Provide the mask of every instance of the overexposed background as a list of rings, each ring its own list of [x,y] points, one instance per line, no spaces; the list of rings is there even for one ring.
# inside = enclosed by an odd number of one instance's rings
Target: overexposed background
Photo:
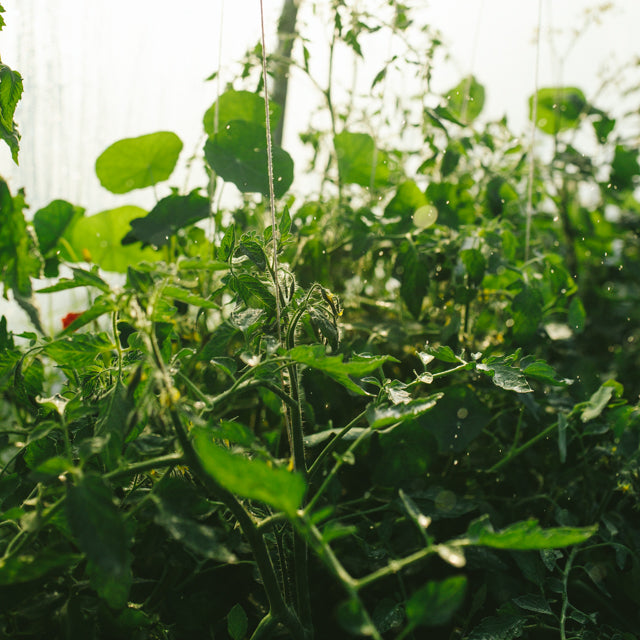
[[[0,33],[0,53],[2,61],[23,74],[25,91],[16,115],[22,135],[19,167],[13,165],[8,147],[0,144],[0,174],[9,181],[12,191],[24,186],[31,213],[59,197],[86,208],[89,214],[124,204],[152,205],[154,195],[148,190],[117,196],[102,189],[94,173],[95,158],[109,145],[118,139],[164,130],[175,131],[185,143],[179,170],[170,182],[180,187],[185,183],[187,158],[202,147],[202,116],[226,82],[232,81],[239,68],[233,63],[258,42],[260,34],[260,0],[46,0],[4,0],[6,28]],[[488,90],[484,118],[496,119],[506,115],[515,133],[527,134],[527,100],[536,86],[536,36],[540,14],[541,31],[538,86],[577,85],[603,109],[620,110],[619,94],[608,87],[601,92],[603,77],[616,77],[616,69],[640,55],[636,26],[640,24],[639,0],[539,0],[410,0],[406,3],[420,7],[418,17],[441,33],[449,57],[440,56],[433,77],[433,89],[442,92],[454,86],[466,74],[473,73]],[[302,0],[299,19],[309,46],[314,72],[325,81],[328,1]],[[297,138],[317,98],[310,85],[294,74],[290,87],[284,146],[296,160],[303,152]],[[377,40],[368,50],[358,76],[369,82],[391,49]],[[283,0],[264,0],[268,46],[274,47],[276,24]],[[349,87],[353,66],[350,60],[336,66]],[[385,4],[378,0],[352,0],[363,9]],[[220,68],[221,82],[204,80]],[[192,186],[203,184],[202,175],[195,173]]]

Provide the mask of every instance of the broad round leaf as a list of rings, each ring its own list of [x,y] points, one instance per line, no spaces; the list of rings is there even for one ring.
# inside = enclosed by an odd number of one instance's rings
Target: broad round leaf
[[[446,93],[447,107],[448,112],[461,122],[467,124],[473,122],[481,112],[484,106],[485,98],[485,90],[483,85],[478,82],[474,76],[468,76],[461,81],[458,85]]]
[[[233,183],[242,193],[260,193],[266,197],[269,196],[269,181],[267,160],[266,133],[264,126],[240,120],[230,121],[216,136],[206,141],[204,150],[205,156],[212,169],[225,180]],[[278,146],[272,148],[275,197],[282,197],[293,183],[293,161],[288,153]]]
[[[367,187],[380,188],[388,182],[390,172],[389,168],[390,158],[386,152],[376,149],[374,139],[367,133],[354,133],[343,131],[335,137],[334,141],[338,163],[340,178],[343,183],[352,183]]]
[[[536,126],[546,133],[554,135],[559,132],[577,127],[581,116],[587,109],[588,105],[582,90],[572,87],[555,87],[553,88],[542,88],[537,93],[537,103]],[[530,112],[529,119],[533,120],[533,112],[534,96],[530,96],[529,101]]]
[[[122,273],[126,272],[128,267],[143,261],[158,261],[158,254],[150,248],[142,249],[135,245],[122,246],[121,241],[129,229],[129,224],[132,220],[146,215],[146,211],[136,206],[124,206],[114,209],[105,211],[91,216],[78,219],[64,235],[75,255],[69,255],[63,248],[62,257],[75,262],[79,261],[86,257],[106,271],[118,272]]]
[[[124,139],[114,143],[103,152],[96,161],[96,173],[103,187],[116,194],[122,194],[137,189],[148,187],[168,179],[175,168],[183,143],[175,133],[169,132],[158,132],[134,138]]]
[[[239,120],[254,123],[266,128],[265,107],[264,98],[257,94],[246,91],[240,91],[230,90],[221,95],[217,101],[206,111],[203,120],[205,132],[212,138],[215,134],[215,120],[217,107],[218,130],[223,129],[230,121]],[[270,101],[269,108],[271,130],[275,129],[281,117],[281,108],[277,103]]]

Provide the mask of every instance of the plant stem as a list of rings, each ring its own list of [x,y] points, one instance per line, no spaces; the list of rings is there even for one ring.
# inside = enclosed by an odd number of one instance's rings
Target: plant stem
[[[174,466],[182,463],[186,460],[183,455],[178,453],[172,453],[152,459],[142,461],[135,463],[123,468],[117,469],[104,474],[104,478],[108,480],[112,480],[131,475],[135,475],[146,471],[170,466]]]
[[[503,467],[540,440],[545,438],[559,426],[557,421],[519,447],[511,450],[507,455],[487,470],[489,473],[494,472]]]

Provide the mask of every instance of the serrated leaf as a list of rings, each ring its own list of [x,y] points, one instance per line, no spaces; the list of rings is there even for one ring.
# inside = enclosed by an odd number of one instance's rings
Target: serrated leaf
[[[123,518],[113,502],[113,498],[111,492],[102,479],[96,476],[85,475],[78,479],[77,483],[67,487],[66,509],[67,517],[71,531],[79,547],[86,555],[88,562],[87,570],[92,586],[105,601],[114,609],[120,609],[126,605],[132,581],[131,565],[132,557],[128,549],[128,536]]]
[[[110,292],[110,287],[102,278],[92,271],[88,271],[80,268],[72,268],[73,279],[64,278],[60,278],[55,285],[39,289],[36,293],[50,293],[85,286],[93,286],[105,292]]]
[[[203,297],[177,285],[166,285],[162,290],[163,296],[172,300],[176,300],[199,308],[210,309],[218,309],[221,307],[216,302],[203,298]]]
[[[210,475],[223,487],[242,497],[261,501],[293,517],[301,504],[306,489],[304,479],[300,475],[281,468],[275,468],[261,460],[248,458],[241,454],[235,454],[214,442],[210,431],[202,428],[196,428],[192,431],[194,439],[194,446],[206,472]]]
[[[524,357],[520,364],[521,369],[525,376],[556,386],[563,387],[567,386],[567,380],[558,380],[556,371],[544,360],[535,360],[530,357],[526,359]]]
[[[175,168],[183,143],[175,133],[169,132],[158,132],[150,134],[121,140],[111,145],[98,157],[95,167],[96,173],[103,187],[116,194],[127,193],[134,190],[148,187],[168,179]]]
[[[325,348],[320,345],[302,345],[292,349],[284,354],[296,362],[321,371],[350,390],[359,395],[366,395],[365,391],[351,380],[350,376],[361,378],[374,372],[386,362],[398,362],[392,356],[368,357],[355,357],[347,362],[343,362],[343,355],[330,356],[326,355]]]
[[[44,348],[45,353],[60,365],[68,365],[75,369],[80,370],[92,365],[97,357],[103,353],[107,353],[116,348],[114,344],[106,333],[102,332],[97,334],[83,334],[67,335],[49,343]]]
[[[473,629],[467,640],[513,640],[521,636],[528,618],[522,616],[502,615],[498,617],[490,617],[483,619],[479,625]]]
[[[431,581],[412,594],[406,604],[406,614],[411,627],[423,626],[432,627],[441,626],[447,624],[462,604],[466,594],[467,580],[465,576],[454,576],[441,581]]]
[[[237,247],[235,253],[246,256],[260,271],[264,271],[266,269],[267,259],[263,249],[259,242],[250,238],[242,238]]]
[[[513,602],[521,608],[529,611],[533,611],[537,613],[550,614],[554,614],[547,600],[541,594],[525,594],[527,595],[520,596],[513,599]]]
[[[472,544],[501,549],[524,550],[562,548],[583,542],[595,534],[597,530],[597,525],[586,527],[560,527],[544,529],[539,526],[537,520],[532,519],[515,523],[498,532],[494,531],[486,515],[471,523],[467,532],[469,538]]]

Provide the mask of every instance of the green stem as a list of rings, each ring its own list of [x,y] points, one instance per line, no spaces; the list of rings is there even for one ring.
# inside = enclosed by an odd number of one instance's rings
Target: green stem
[[[366,411],[364,411],[359,414],[340,431],[325,447],[317,457],[311,466],[308,473],[309,480],[312,480],[313,478],[320,469],[323,462],[336,448],[346,434],[361,420],[366,416]]]
[[[106,480],[112,480],[142,473],[149,470],[178,465],[185,462],[184,455],[178,453],[174,453],[131,464],[126,467],[114,470],[103,475]]]
[[[489,473],[494,472],[498,470],[510,462],[515,458],[535,444],[539,441],[545,438],[558,427],[558,422],[555,422],[522,445],[520,447],[510,450],[508,454],[489,469],[488,470]]]
[[[578,549],[574,547],[571,551],[568,558],[563,572],[562,585],[562,601],[560,619],[560,634],[561,640],[566,640],[566,626],[567,610],[569,602],[568,601],[568,583],[569,575],[571,571],[573,562],[578,551]]]

